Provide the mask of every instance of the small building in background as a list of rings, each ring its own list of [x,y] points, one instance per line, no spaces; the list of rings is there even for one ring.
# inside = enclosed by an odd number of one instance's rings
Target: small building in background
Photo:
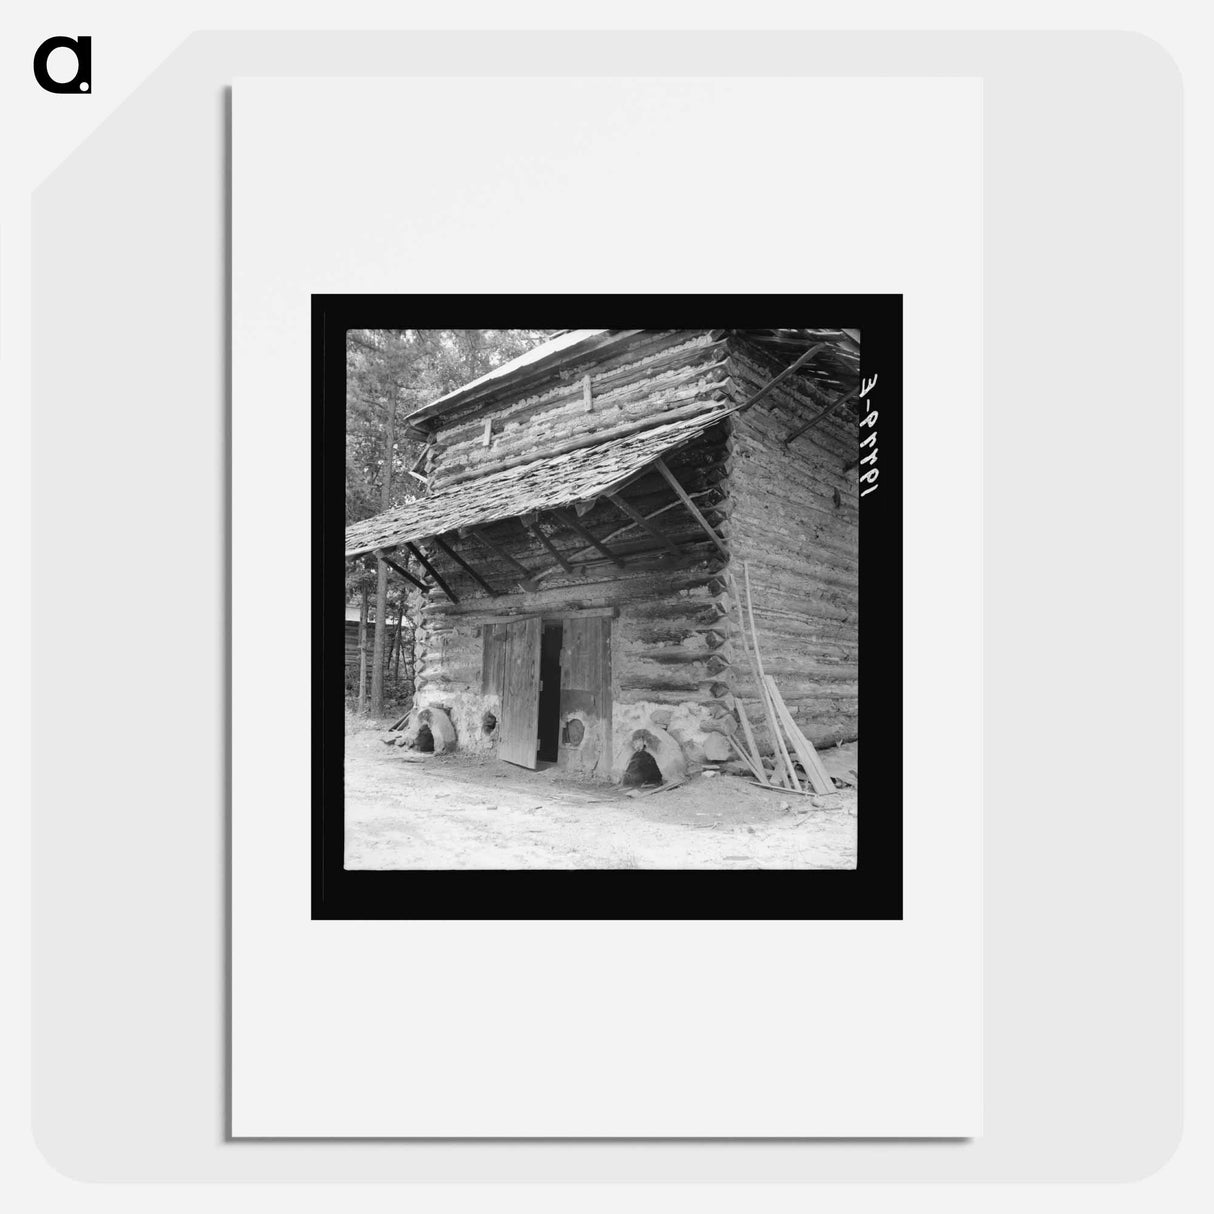
[[[408,707],[413,698],[415,665],[414,648],[414,627],[407,614],[400,619],[390,611],[388,622],[388,643],[385,647],[385,701],[394,711]],[[344,665],[346,698],[353,703],[357,703],[362,672],[362,653],[365,646],[366,662],[366,682],[369,689],[373,656],[374,622],[369,623],[360,646],[360,605],[348,605],[345,610],[344,629]]]

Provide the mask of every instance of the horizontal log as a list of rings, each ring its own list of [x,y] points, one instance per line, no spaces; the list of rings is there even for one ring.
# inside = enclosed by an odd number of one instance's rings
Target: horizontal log
[[[854,605],[836,606],[825,600],[807,600],[804,595],[770,585],[762,587],[764,606],[762,612],[756,612],[757,619],[788,618],[833,625],[840,636],[845,634],[839,630],[854,629],[858,623],[858,616]]]
[[[477,622],[481,625],[490,625],[516,622],[520,620],[536,618],[578,618],[613,617],[619,614],[619,606],[612,606],[572,609],[555,606],[550,609],[521,613],[492,616],[477,617]]]
[[[790,673],[784,673],[775,677],[782,694],[790,704],[794,702],[810,705],[822,706],[848,700],[858,701],[859,687],[855,675],[837,680],[822,678],[802,678]],[[734,694],[758,698],[757,686],[749,673],[743,678],[741,666],[735,668]]]
[[[648,674],[638,674],[625,672],[618,677],[617,684],[621,691],[684,692],[690,695],[698,695],[704,690],[705,684],[698,680],[674,677],[659,677]]]
[[[431,480],[434,487],[449,487],[477,478],[535,462],[625,437],[653,427],[656,423],[652,416],[597,432],[588,432],[540,450],[532,449],[523,454],[482,466],[468,467],[454,475],[445,471],[440,464]],[[661,413],[661,424],[701,415],[708,405],[728,403],[718,389],[705,395],[696,398],[689,404]]]
[[[727,361],[719,357],[722,346],[700,346],[690,350],[681,349],[651,363],[633,363],[613,371],[589,375],[594,413],[609,414],[627,403],[642,399],[704,377],[712,370],[723,370]],[[560,388],[539,398],[525,398],[506,407],[486,408],[484,414],[492,417],[495,427],[516,427],[530,424],[547,414],[559,414],[565,410],[570,417],[584,411],[583,389],[580,380],[575,388]],[[479,415],[444,427],[439,442],[452,444],[477,441],[484,417]]]
[[[783,401],[791,397],[796,402],[794,409],[803,403],[821,406],[828,404],[837,390],[854,386],[856,375],[841,377],[835,374],[819,377],[808,374],[792,377],[776,386],[767,396],[768,408],[775,401]],[[731,374],[746,392],[751,392],[769,381],[782,370],[784,365],[769,353],[752,345],[744,346],[736,343],[731,346],[729,360]]]
[[[705,709],[710,709],[718,703],[709,696],[704,696],[701,689],[684,690],[680,689],[671,690],[654,687],[644,687],[635,689],[617,689],[613,700],[618,704],[627,704],[652,703],[660,705],[699,707]]]
[[[445,425],[461,424],[482,415],[504,399],[524,401],[536,401],[561,391],[588,371],[594,377],[622,367],[632,367],[664,357],[679,355],[692,358],[697,350],[706,348],[712,339],[707,334],[688,339],[686,330],[642,330],[621,346],[617,338],[612,340],[606,357],[599,351],[578,355],[576,360],[563,366],[549,368],[515,379],[495,392],[488,392],[443,414]]]
[[[625,639],[622,643],[624,666],[644,662],[656,664],[663,667],[697,665],[707,670],[707,662],[712,652],[705,648],[693,649],[678,647],[661,647],[627,642]]]

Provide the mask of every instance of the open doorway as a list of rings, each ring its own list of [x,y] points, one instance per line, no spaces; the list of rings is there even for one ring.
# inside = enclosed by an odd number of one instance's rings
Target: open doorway
[[[561,656],[563,641],[563,627],[561,623],[544,621],[541,641],[539,705],[537,740],[537,759],[541,762],[556,762],[559,754],[561,698]]]
[[[547,619],[535,615],[505,622],[500,629],[486,627],[484,647],[484,685],[487,691],[500,689],[500,710],[495,710],[499,758],[528,769],[555,764],[565,769],[611,776],[611,616],[595,611],[581,611]]]

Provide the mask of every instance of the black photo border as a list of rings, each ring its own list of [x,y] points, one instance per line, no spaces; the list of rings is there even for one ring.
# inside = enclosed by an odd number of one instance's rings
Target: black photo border
[[[902,295],[313,295],[312,300],[312,919],[564,919],[901,920],[903,891],[902,688]],[[414,327],[417,318],[449,328],[496,326],[558,328],[614,318],[630,325],[646,320],[655,328],[787,323],[861,329],[861,381],[877,380],[865,402],[877,415],[879,489],[860,498],[860,710],[864,730],[859,773],[863,811],[858,814],[858,862],[855,870],[494,870],[356,871],[344,869],[344,498],[347,329]]]

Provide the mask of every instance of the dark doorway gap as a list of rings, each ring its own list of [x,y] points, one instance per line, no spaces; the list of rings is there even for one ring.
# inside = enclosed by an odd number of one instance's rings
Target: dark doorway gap
[[[563,626],[560,622],[552,623],[545,622],[543,626],[540,665],[540,681],[537,753],[538,760],[553,762],[557,760],[559,751],[561,683],[561,653],[563,641]]]

